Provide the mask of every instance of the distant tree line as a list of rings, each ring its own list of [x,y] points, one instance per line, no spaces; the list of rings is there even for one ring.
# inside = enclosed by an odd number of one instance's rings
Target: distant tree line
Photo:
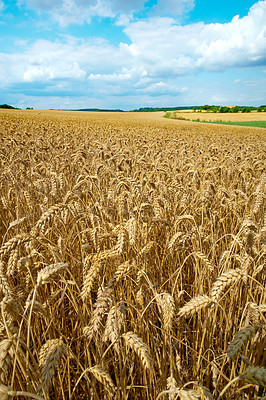
[[[177,107],[144,107],[137,109],[131,110],[131,112],[147,112],[166,111],[170,111],[185,110],[189,110],[193,109],[194,110],[198,110],[202,109],[202,106],[179,106]]]
[[[258,107],[250,106],[233,106],[229,107],[227,106],[207,105],[202,106],[189,106],[167,107],[142,107],[138,109],[131,110],[131,112],[145,112],[168,111],[187,110],[202,111],[218,113],[236,113],[241,112],[245,113],[253,111],[262,112],[266,112],[266,105],[262,105]],[[82,111],[117,112],[124,112],[120,109],[108,109],[86,108],[88,109],[71,110],[74,111]],[[0,109],[20,109],[7,104],[6,104],[1,104]],[[27,107],[26,110],[32,110],[34,107]]]
[[[0,108],[5,109],[19,109],[17,108],[16,108],[10,105],[6,104],[2,104],[1,106],[0,104]]]
[[[0,107],[0,109],[19,109],[21,108],[14,107],[10,105],[6,104],[1,104]],[[27,107],[26,110],[33,110],[33,107]]]
[[[236,113],[240,112],[245,113],[253,111],[262,112],[266,112],[266,106],[264,105],[258,106],[260,107],[246,106],[230,106],[232,107],[225,106],[205,105],[202,108],[202,110],[213,112],[226,113]]]
[[[147,112],[166,111],[189,110],[199,111],[203,111],[219,113],[229,113],[227,112],[234,113],[242,112],[244,113],[253,111],[262,112],[266,112],[266,105],[262,105],[258,107],[248,106],[230,106],[232,107],[225,106],[209,105],[205,105],[203,106],[189,106],[167,107],[145,107],[133,110],[131,111],[134,112]]]
[[[91,108],[86,108],[86,109],[70,110],[73,111],[81,111],[98,112],[124,112],[124,110],[118,109],[107,109]]]

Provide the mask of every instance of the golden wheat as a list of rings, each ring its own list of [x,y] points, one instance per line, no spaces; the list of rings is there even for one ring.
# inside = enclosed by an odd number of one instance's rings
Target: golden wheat
[[[105,398],[147,400],[159,398],[210,399],[226,397],[252,398],[256,400],[266,395],[264,386],[265,342],[265,235],[266,229],[265,206],[265,130],[255,128],[193,124],[187,121],[163,120],[163,113],[91,113],[44,111],[0,110],[0,279],[0,397],[7,399],[18,396],[48,399]]]

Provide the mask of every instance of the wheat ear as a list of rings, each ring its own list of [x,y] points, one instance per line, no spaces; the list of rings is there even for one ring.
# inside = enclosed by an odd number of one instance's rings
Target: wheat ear
[[[1,382],[4,382],[6,378],[8,371],[8,369],[11,364],[14,353],[12,347],[13,342],[12,338],[10,339],[4,339],[4,340],[0,342],[0,378]]]
[[[4,267],[2,262],[0,260],[0,293],[1,291],[3,295],[6,296],[14,297],[13,292],[10,286],[6,275],[4,272]]]
[[[168,293],[164,293],[157,296],[156,299],[158,306],[161,311],[162,315],[163,325],[164,329],[167,331],[171,330],[173,321],[173,319],[175,312],[175,304],[173,296],[172,296]]]
[[[122,335],[122,336],[126,343],[132,350],[136,352],[136,353],[140,358],[144,367],[150,370],[152,366],[151,361],[151,357],[150,352],[148,346],[144,343],[140,337],[131,331],[130,331],[126,333]]]
[[[59,365],[61,358],[65,349],[64,343],[63,343],[62,339],[54,339],[52,340],[48,340],[41,348],[39,354],[39,364],[41,368],[41,375],[44,388],[48,394],[50,388],[52,384],[52,379]]]
[[[115,393],[116,389],[116,388],[109,374],[102,368],[98,365],[92,366],[94,367],[89,368],[89,370],[95,377],[99,382],[103,384],[103,385],[112,396]]]
[[[266,370],[264,367],[256,366],[252,366],[254,365],[250,366],[239,376],[239,379],[244,380],[249,383],[255,385],[259,386],[264,387],[266,386]]]
[[[205,254],[201,252],[196,252],[195,255],[202,261],[203,261],[210,271],[214,271],[214,267]]]
[[[48,283],[62,272],[68,268],[68,264],[67,263],[59,262],[61,263],[53,264],[49,265],[44,268],[40,271],[38,273],[37,280],[37,284],[44,284]]]
[[[244,272],[240,269],[230,269],[221,275],[216,281],[213,285],[210,291],[210,298],[214,301],[218,301],[219,298],[224,289],[228,286],[231,285],[241,279],[244,274]]]
[[[103,335],[103,339],[106,343],[109,339],[113,344],[114,342],[114,347],[117,352],[118,352],[119,348],[117,343],[116,342],[120,335],[120,331],[121,331],[124,319],[123,313],[120,311],[120,307],[116,305],[112,307],[111,308],[108,314],[106,324],[105,330]]]
[[[90,342],[93,337],[93,336],[98,330],[101,324],[101,322],[110,305],[112,301],[112,295],[113,291],[111,287],[107,287],[100,291],[99,293],[96,301],[91,319],[88,326],[84,327],[83,331],[89,342]]]
[[[217,400],[221,400],[222,399],[224,394],[231,385],[236,382],[240,380],[244,380],[249,383],[253,385],[265,387],[266,385],[266,370],[264,367],[254,366],[252,365],[247,368],[243,373],[232,380],[225,386],[219,395]]]
[[[0,256],[4,257],[5,256],[10,252],[16,248],[16,247],[29,241],[33,238],[27,234],[23,233],[15,236],[5,243],[3,245],[0,249]]]
[[[182,317],[183,316],[188,317],[199,311],[203,308],[207,307],[211,302],[212,304],[212,299],[206,295],[201,295],[203,296],[198,296],[193,298],[180,309],[178,313],[178,317]]]
[[[175,233],[170,240],[168,244],[168,250],[170,250],[171,251],[174,247],[176,243],[180,237],[184,236],[184,232],[180,232],[180,231],[176,233]]]
[[[84,277],[83,282],[81,294],[82,299],[85,299],[90,293],[93,286],[93,284],[96,278],[99,274],[103,266],[103,264],[96,259],[96,261],[94,261],[88,271]],[[88,260],[87,256],[84,263],[87,264]]]
[[[234,338],[230,343],[227,349],[227,353],[229,357],[229,358],[234,359],[237,355],[240,350],[246,345],[248,341],[252,339],[259,328],[259,326],[249,326],[247,327],[242,329],[238,331]]]
[[[174,400],[176,397],[177,392],[178,388],[177,382],[173,376],[169,376],[167,379],[167,388],[168,390],[174,392],[172,393],[169,392],[169,400]]]
[[[200,396],[200,399],[205,400],[214,400],[214,398],[212,394],[208,388],[204,386],[199,385],[198,384],[196,389]]]
[[[122,264],[120,264],[115,273],[111,279],[109,285],[111,286],[119,281],[122,277],[128,273],[134,264],[130,261],[127,261]]]

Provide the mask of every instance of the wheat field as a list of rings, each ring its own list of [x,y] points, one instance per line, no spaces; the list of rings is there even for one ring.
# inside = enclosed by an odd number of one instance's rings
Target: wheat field
[[[206,125],[163,119],[163,113],[90,113],[18,110],[0,112],[0,293],[1,297],[0,340],[0,399],[22,398],[49,399],[171,399],[266,399],[265,313],[266,309],[265,272],[266,222],[265,209],[265,153],[266,129]]]
[[[211,121],[215,122],[216,121],[232,122],[261,121],[266,121],[266,112],[260,112],[254,111],[246,113],[239,112],[237,113],[224,113],[216,112],[218,113],[204,111],[198,112],[191,112],[191,110],[185,111],[172,111],[171,114],[174,118],[184,118],[190,120]]]

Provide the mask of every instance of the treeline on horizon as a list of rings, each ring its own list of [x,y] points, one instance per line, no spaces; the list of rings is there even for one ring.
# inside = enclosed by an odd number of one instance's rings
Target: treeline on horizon
[[[133,110],[129,110],[129,112],[144,112],[173,111],[188,110],[210,112],[228,113],[229,112],[233,113],[257,111],[258,112],[266,112],[266,105],[262,105],[258,107],[250,106],[229,106],[206,105],[202,106],[189,106],[167,107],[143,107]],[[121,109],[110,109],[88,108],[83,109],[61,110],[64,111],[84,111],[105,112],[126,112]],[[1,104],[0,109],[15,109],[19,110],[21,108],[14,107],[10,105],[6,104]],[[32,110],[34,107],[27,107],[26,110]]]
[[[167,107],[159,107],[155,108],[151,107],[144,107],[137,109],[131,111],[134,112],[148,112],[165,111],[169,111],[192,110],[197,111],[216,112],[225,113],[230,112],[234,113],[241,112],[249,112],[253,111],[262,112],[266,112],[266,105],[262,105],[258,107],[250,106],[233,106],[231,107],[225,106],[209,105],[206,105],[202,106],[191,106]]]

